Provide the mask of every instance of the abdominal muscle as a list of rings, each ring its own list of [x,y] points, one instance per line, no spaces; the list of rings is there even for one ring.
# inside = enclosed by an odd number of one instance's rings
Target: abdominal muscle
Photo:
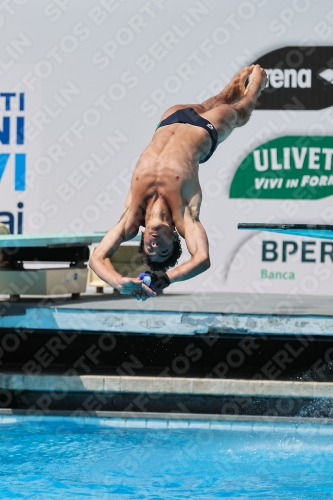
[[[210,151],[211,141],[208,133],[204,129],[187,124],[173,124],[161,128],[156,131],[151,142],[141,155],[133,174],[131,186],[133,201],[138,194],[140,199],[152,196],[157,193],[165,197],[170,206],[176,204],[183,204],[190,200],[200,189],[198,177],[199,159]]]

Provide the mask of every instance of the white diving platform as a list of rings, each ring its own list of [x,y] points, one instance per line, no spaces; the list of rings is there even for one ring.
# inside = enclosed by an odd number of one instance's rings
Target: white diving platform
[[[56,331],[72,331],[82,334],[89,333],[132,334],[169,335],[250,335],[254,336],[267,335],[289,336],[300,335],[315,337],[333,336],[333,310],[331,297],[301,296],[287,298],[281,295],[268,294],[255,296],[249,294],[225,293],[186,294],[170,293],[142,302],[125,295],[116,295],[112,293],[96,294],[87,292],[82,294],[78,300],[58,297],[46,297],[41,300],[31,297],[9,302],[4,296],[0,301],[0,329],[30,329],[44,331],[46,335]]]
[[[5,226],[1,225],[0,238],[0,294],[9,296],[16,299],[22,295],[61,295],[72,294],[73,299],[86,291],[88,275],[88,269],[87,264],[90,254],[89,246],[100,242],[106,233],[102,232],[71,234],[26,234],[22,235],[10,234]],[[139,241],[141,235],[137,235],[132,241]],[[122,258],[126,261],[126,255]],[[47,267],[43,263],[49,263]]]

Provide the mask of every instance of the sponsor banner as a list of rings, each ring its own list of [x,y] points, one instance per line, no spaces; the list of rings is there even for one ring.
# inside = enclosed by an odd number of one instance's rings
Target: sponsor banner
[[[315,200],[329,196],[333,194],[333,174],[332,170],[333,142],[333,137],[315,136],[285,136],[265,143],[250,153],[242,162],[238,168],[232,180],[230,190],[230,198],[284,199],[298,199]]]
[[[245,292],[254,294],[267,293],[274,293],[296,295],[326,295],[331,294],[331,284],[333,273],[333,241],[287,235],[261,233],[255,233],[251,239],[245,240],[233,257],[228,267],[226,277],[228,284],[228,290],[234,292]]]
[[[40,190],[40,181],[34,172],[34,168],[42,170],[45,166],[45,160],[40,157],[40,135],[31,135],[30,124],[31,117],[41,109],[41,85],[36,82],[34,93],[27,91],[17,91],[12,83],[22,71],[27,71],[31,69],[30,65],[16,65],[13,69],[11,77],[3,77],[2,90],[0,94],[0,113],[1,117],[0,134],[0,223],[5,224],[12,234],[23,234],[27,217],[33,227],[39,224],[44,217],[39,198]]]
[[[268,77],[268,85],[259,98],[258,109],[284,110],[319,110],[333,105],[333,46],[286,47],[275,50],[259,58],[255,63],[260,65],[266,70]]]

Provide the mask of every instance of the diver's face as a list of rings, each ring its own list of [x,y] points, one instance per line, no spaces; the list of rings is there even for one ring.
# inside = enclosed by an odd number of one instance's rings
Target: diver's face
[[[144,236],[144,252],[149,258],[152,262],[163,262],[169,258],[172,254],[175,234],[173,228],[167,225],[163,224],[157,224],[145,229]]]

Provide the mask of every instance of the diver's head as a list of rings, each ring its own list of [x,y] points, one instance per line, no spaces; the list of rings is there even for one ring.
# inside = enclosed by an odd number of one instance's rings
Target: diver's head
[[[170,268],[175,266],[182,252],[180,238],[173,224],[163,223],[149,224],[142,233],[141,241],[139,251],[142,255],[142,262],[147,265],[148,265],[151,270],[156,271],[161,270],[165,271]]]

